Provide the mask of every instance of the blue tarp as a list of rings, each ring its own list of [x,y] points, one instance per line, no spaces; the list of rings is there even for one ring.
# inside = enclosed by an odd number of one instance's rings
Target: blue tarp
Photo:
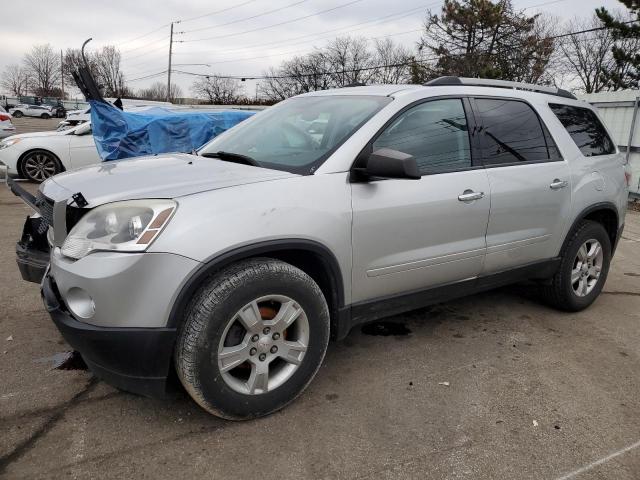
[[[218,135],[254,114],[255,112],[239,110],[222,110],[214,112],[199,112],[195,110],[183,110],[175,111],[162,107],[154,107],[139,113],[125,112],[109,104],[90,100],[92,131],[99,155],[103,161],[114,160],[146,155],[174,152],[188,153],[200,147]]]

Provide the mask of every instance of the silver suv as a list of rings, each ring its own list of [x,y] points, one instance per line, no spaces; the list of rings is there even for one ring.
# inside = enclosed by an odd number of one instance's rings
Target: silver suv
[[[521,280],[537,280],[543,299],[557,308],[574,312],[588,307],[601,292],[624,222],[630,172],[594,109],[563,90],[509,82],[443,77],[423,86],[393,85],[348,88],[304,94],[261,112],[205,145],[194,155],[176,154],[106,163],[58,175],[44,183],[34,198],[12,183],[12,188],[41,213],[29,219],[18,247],[18,262],[25,278],[40,281],[47,310],[69,344],[80,352],[93,373],[117,387],[149,396],[164,395],[174,373],[194,400],[209,412],[230,419],[245,419],[273,413],[297,397],[317,373],[330,339],[342,339],[354,325]]]

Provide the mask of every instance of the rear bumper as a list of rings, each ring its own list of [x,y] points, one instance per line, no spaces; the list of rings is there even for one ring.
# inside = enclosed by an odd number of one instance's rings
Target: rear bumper
[[[146,396],[159,398],[166,397],[170,392],[167,386],[176,334],[176,328],[122,328],[98,327],[75,320],[66,309],[60,298],[56,284],[48,274],[43,280],[41,292],[45,306],[56,326],[70,346],[79,352],[92,372],[107,383],[119,389]]]

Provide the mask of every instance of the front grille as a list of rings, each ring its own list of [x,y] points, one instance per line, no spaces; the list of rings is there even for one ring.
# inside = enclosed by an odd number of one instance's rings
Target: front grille
[[[47,230],[49,226],[53,226],[53,201],[47,198],[42,192],[38,190],[36,196],[35,205],[39,208],[42,219],[38,228],[38,234],[44,234]]]
[[[53,213],[53,208],[54,202],[39,191],[38,191],[36,195],[35,205],[39,208],[42,219],[38,228],[38,233],[42,234],[46,232],[48,228],[54,226]],[[89,209],[74,207],[67,205],[66,210],[66,228],[68,232],[73,228],[80,219]]]

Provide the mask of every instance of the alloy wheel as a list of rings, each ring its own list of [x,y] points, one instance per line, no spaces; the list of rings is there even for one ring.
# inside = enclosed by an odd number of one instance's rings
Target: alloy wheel
[[[283,384],[297,371],[302,362],[309,343],[309,322],[306,314],[300,305],[290,298],[282,295],[268,295],[249,302],[232,317],[222,334],[217,353],[218,367],[226,384],[236,392],[251,395],[263,394],[271,391]]]
[[[41,182],[56,174],[57,166],[55,160],[49,155],[45,153],[34,153],[28,157],[24,163],[24,171],[29,178],[36,181]]]
[[[589,239],[581,245],[574,260],[573,267],[571,273],[571,282],[574,293],[581,298],[591,293],[598,282],[602,270],[603,262],[603,250],[601,245],[596,239]]]

